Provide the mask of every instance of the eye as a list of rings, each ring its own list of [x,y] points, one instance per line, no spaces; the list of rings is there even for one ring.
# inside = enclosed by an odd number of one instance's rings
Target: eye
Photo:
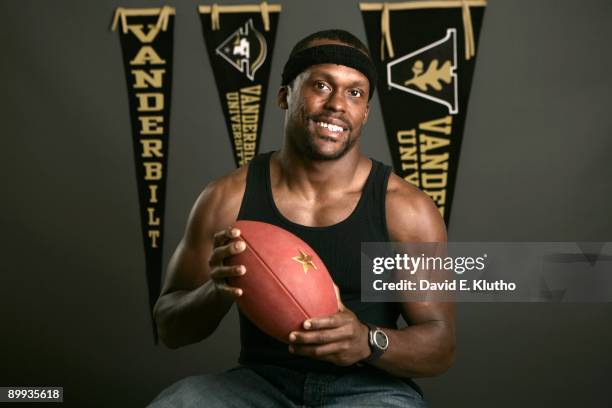
[[[348,91],[351,97],[359,98],[360,97],[364,94],[363,93],[360,89],[352,89]]]
[[[316,81],[315,84],[315,89],[322,91],[330,90],[330,87],[324,82],[320,81]]]

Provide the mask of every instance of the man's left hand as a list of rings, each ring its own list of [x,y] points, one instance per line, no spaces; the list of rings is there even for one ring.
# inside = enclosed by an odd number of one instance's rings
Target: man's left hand
[[[369,356],[371,352],[368,340],[368,327],[359,321],[355,314],[343,305],[340,299],[339,291],[336,286],[336,293],[338,300],[339,311],[333,315],[308,319],[303,324],[304,331],[295,331],[289,334],[289,352],[296,354],[330,362],[340,366],[349,366],[358,362]]]

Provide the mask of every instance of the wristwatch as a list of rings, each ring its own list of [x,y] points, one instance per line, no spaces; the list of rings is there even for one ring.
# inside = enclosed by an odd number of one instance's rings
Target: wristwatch
[[[364,363],[369,363],[377,360],[387,349],[389,345],[389,341],[388,337],[384,331],[377,327],[369,323],[364,323],[368,326],[369,330],[368,336],[370,349],[371,349],[371,354],[360,362]]]

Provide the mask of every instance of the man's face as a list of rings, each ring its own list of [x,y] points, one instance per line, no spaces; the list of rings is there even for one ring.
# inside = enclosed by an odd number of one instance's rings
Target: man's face
[[[369,109],[368,101],[369,89],[369,82],[366,76],[353,68],[334,64],[318,64],[310,67],[298,76],[290,87],[281,88],[279,95],[279,104],[287,110],[285,129],[286,133],[299,152],[314,160],[333,160],[344,156],[358,141],[362,126],[366,122]]]

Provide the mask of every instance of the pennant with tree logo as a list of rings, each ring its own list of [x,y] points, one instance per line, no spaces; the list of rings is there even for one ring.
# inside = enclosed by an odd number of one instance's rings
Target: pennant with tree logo
[[[264,2],[258,5],[216,5],[199,7],[204,38],[215,79],[234,155],[236,166],[243,166],[258,153],[271,64],[272,54],[281,6]]]
[[[380,80],[378,90],[389,145],[395,171],[398,175],[421,189],[433,199],[448,225],[451,212],[451,207],[469,96],[475,62],[476,47],[486,4],[486,0],[435,0],[397,3],[360,3],[370,50],[377,65]]]
[[[154,340],[157,344],[157,333],[152,311],[160,292],[162,268],[164,214],[168,156],[172,75],[173,47],[174,8],[165,6],[161,8],[138,9],[116,8],[112,28],[114,32],[118,29],[122,49],[128,93],[136,171],[140,208],[140,214],[144,247],[150,312],[153,325]]]

